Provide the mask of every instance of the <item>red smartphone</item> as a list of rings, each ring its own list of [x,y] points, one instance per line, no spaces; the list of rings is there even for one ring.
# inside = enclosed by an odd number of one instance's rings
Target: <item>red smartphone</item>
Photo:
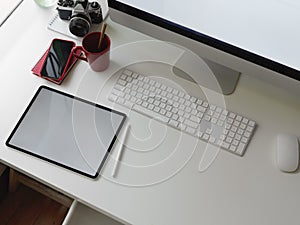
[[[49,48],[40,72],[40,75],[45,78],[49,78],[54,81],[60,81],[64,78],[68,71],[72,66],[75,62],[72,56],[71,52],[73,47],[75,47],[75,43],[72,41],[65,40],[59,39],[53,39],[53,40]]]

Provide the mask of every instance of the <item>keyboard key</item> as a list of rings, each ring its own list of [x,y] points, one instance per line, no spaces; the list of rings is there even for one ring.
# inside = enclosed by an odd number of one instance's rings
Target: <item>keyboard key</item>
[[[177,127],[179,124],[179,122],[171,119],[169,122],[170,125],[174,127]]]
[[[231,145],[229,149],[229,150],[234,152],[236,150],[236,146],[232,145]]]
[[[207,102],[203,102],[202,105],[203,107],[207,108],[208,107],[208,103]]]
[[[115,95],[111,93],[109,96],[109,100],[113,102],[116,102],[118,97],[118,96]]]
[[[209,135],[205,133],[202,137],[204,140],[208,140],[210,136]]]
[[[255,126],[255,122],[253,121],[249,121],[249,123],[248,124],[253,127]]]
[[[247,124],[249,120],[247,118],[243,118],[242,122],[245,124]]]
[[[120,97],[124,97],[125,93],[122,91],[115,89],[112,90],[112,94],[113,94]]]
[[[237,148],[236,153],[240,155],[242,155],[245,149],[246,145],[244,143],[240,143],[238,147]]]
[[[234,119],[236,115],[236,114],[231,112],[229,115],[230,118]]]
[[[207,115],[203,118],[207,121],[210,121],[211,119],[212,118],[208,115]]]
[[[230,145],[228,143],[224,142],[221,143],[221,147],[222,147],[226,149],[228,149]]]
[[[200,123],[201,119],[199,117],[192,115],[191,114],[190,120],[196,123]]]
[[[214,143],[216,140],[216,138],[212,136],[210,136],[209,141],[210,143]]]
[[[119,85],[124,86],[128,83],[127,82],[123,80],[119,79],[118,82]]]
[[[196,123],[188,119],[187,118],[184,122],[184,124],[188,126],[193,128],[197,128],[198,127],[198,123]]]
[[[202,137],[203,133],[203,132],[198,131],[196,134],[197,137],[200,138]]]
[[[193,134],[194,134],[196,130],[194,128],[188,127],[184,130],[188,133]]]
[[[123,73],[124,75],[131,76],[133,72],[129,70],[124,70]]]
[[[134,79],[137,79],[139,75],[137,73],[133,73],[132,76]]]

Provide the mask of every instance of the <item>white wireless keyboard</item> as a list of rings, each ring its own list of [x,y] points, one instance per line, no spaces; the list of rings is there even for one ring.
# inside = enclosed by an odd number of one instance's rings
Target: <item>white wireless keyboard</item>
[[[120,76],[114,86],[109,96],[109,100],[167,124],[172,127],[231,152],[241,156],[243,155],[255,129],[256,123],[252,120],[217,106],[210,104],[206,101],[189,95],[177,89],[165,85],[150,78],[126,69],[125,69]]]

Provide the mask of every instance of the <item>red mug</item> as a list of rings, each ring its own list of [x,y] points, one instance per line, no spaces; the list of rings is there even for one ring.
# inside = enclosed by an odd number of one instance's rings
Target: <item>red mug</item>
[[[72,49],[72,54],[77,58],[88,62],[92,70],[96,71],[97,72],[103,71],[109,66],[110,58],[110,48],[111,42],[109,37],[105,34],[101,45],[99,49],[98,46],[99,40],[101,33],[99,32],[91,32],[93,33],[89,33],[83,37],[82,42],[82,46],[77,46]]]

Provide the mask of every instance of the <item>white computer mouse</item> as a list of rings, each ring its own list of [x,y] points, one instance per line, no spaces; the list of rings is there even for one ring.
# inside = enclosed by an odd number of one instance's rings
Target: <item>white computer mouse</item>
[[[297,170],[299,165],[299,144],[297,136],[289,134],[278,134],[277,138],[276,155],[277,161],[277,165],[280,170],[284,172],[293,172]]]

